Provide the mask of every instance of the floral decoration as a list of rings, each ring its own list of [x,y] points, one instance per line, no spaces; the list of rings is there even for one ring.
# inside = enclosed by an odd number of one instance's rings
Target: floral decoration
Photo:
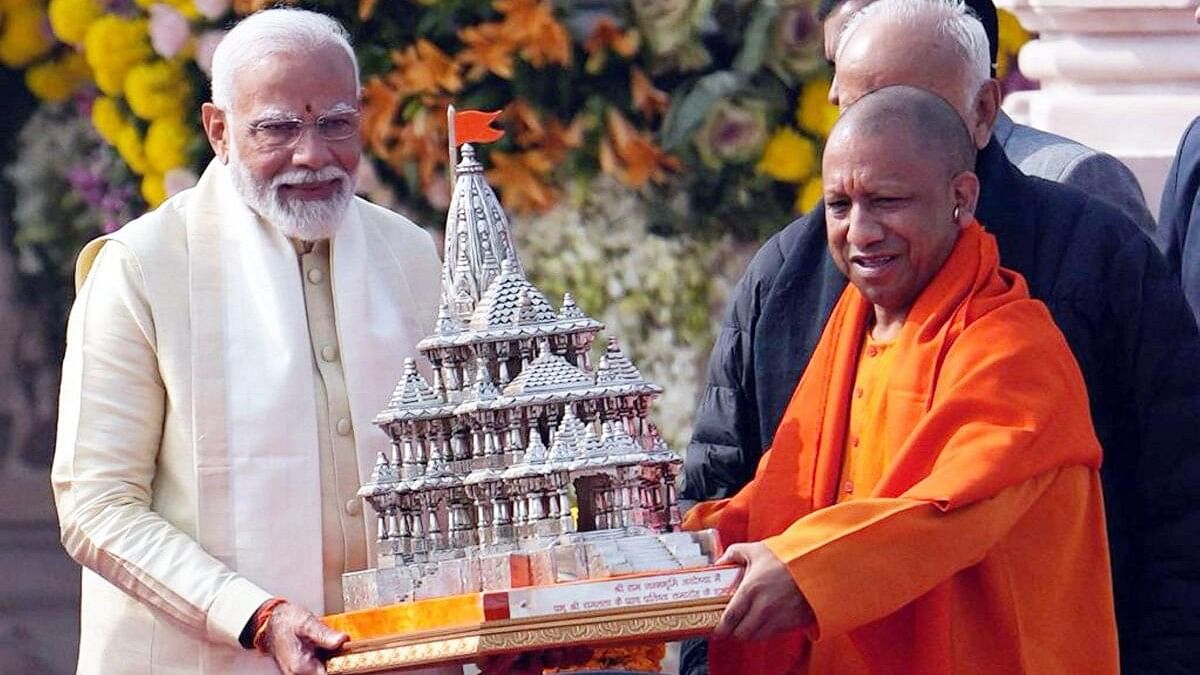
[[[450,199],[445,106],[503,110],[502,125],[509,133],[499,143],[481,148],[491,184],[520,223],[550,220],[528,239],[535,270],[544,265],[550,286],[565,281],[594,308],[616,306],[635,348],[662,348],[646,358],[680,396],[677,422],[666,424],[676,443],[686,439],[686,418],[700,378],[698,363],[709,341],[721,291],[697,259],[716,262],[740,241],[750,246],[821,200],[820,152],[838,112],[827,100],[830,78],[823,61],[814,0],[402,0],[392,2],[283,2],[332,14],[351,31],[363,72],[364,188],[427,225],[439,224]],[[102,230],[113,226],[114,213],[136,214],[193,183],[212,153],[200,132],[197,108],[205,97],[213,50],[232,21],[278,0],[0,0],[0,64],[24,70],[27,87],[62,119],[73,113],[90,122],[103,152],[69,166],[96,166],[102,154],[106,163],[105,204],[119,194],[128,200],[119,211],[104,210]],[[1002,75],[1028,35],[1008,12],[1000,10]],[[631,216],[580,220],[578,212],[599,194]],[[96,183],[75,170],[67,187],[96,195]],[[83,157],[83,151],[64,150],[62,157]]]
[[[23,72],[25,85],[42,103],[17,139],[19,155],[4,175],[16,187],[15,240],[23,273],[58,275],[63,312],[70,296],[72,260],[84,240],[114,229],[193,183],[213,154],[201,133],[198,111],[207,94],[213,52],[228,26],[241,16],[282,3],[332,14],[351,32],[363,74],[362,135],[365,157],[358,187],[426,225],[439,226],[449,205],[446,106],[503,111],[504,140],[481,148],[489,179],[510,213],[530,276],[551,294],[568,290],[620,338],[646,376],[666,386],[655,416],[674,447],[685,446],[716,322],[727,292],[757,243],[821,201],[820,153],[838,112],[827,100],[831,77],[824,62],[814,0],[322,0],[0,0],[0,65]],[[1007,89],[1027,86],[1012,58],[1030,37],[1011,14],[1001,9],[999,72]],[[656,668],[661,645],[598,654],[599,661]]]

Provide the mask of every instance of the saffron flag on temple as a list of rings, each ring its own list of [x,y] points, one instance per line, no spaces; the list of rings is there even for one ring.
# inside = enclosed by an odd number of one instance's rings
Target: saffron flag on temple
[[[493,142],[504,136],[504,131],[490,126],[500,114],[500,111],[489,112],[472,110],[456,111],[453,117],[455,146],[460,146],[465,143],[488,143]]]

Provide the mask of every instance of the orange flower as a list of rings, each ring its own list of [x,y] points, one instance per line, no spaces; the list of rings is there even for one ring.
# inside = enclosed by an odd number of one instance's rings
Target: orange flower
[[[640,37],[636,31],[621,31],[611,19],[606,17],[599,19],[583,47],[588,54],[596,54],[604,50],[608,49],[625,58],[630,58],[636,53],[640,45]]]
[[[656,145],[647,133],[639,132],[615,109],[609,109],[608,114],[608,134],[601,142],[599,157],[602,171],[614,176],[623,183],[635,188],[643,187],[649,180],[660,184],[666,180],[668,172],[676,171],[682,166],[679,159],[665,152]]]
[[[544,5],[543,0],[495,0],[492,7],[505,16],[507,22],[512,22],[515,28],[521,31],[519,38],[526,38],[532,31],[524,30],[524,27],[529,27],[541,20],[545,10],[550,9]]]
[[[480,80],[488,71],[504,79],[511,79],[513,75],[513,56],[518,46],[503,23],[485,23],[461,29],[458,35],[466,46],[458,54],[459,63],[468,68],[466,76],[469,80]]]
[[[505,115],[507,126],[513,130],[513,135],[519,146],[540,150],[554,165],[563,161],[570,150],[580,147],[583,143],[584,121],[583,116],[578,116],[567,126],[560,119],[552,116],[544,120],[535,108],[519,98],[506,106]]]
[[[635,66],[631,70],[631,93],[633,107],[640,112],[647,121],[652,120],[665,113],[669,105],[669,95],[665,92],[656,88],[648,76],[639,68]]]
[[[358,17],[360,21],[367,21],[372,17],[377,4],[377,0],[359,0],[358,11]]]
[[[571,43],[569,35],[564,26],[555,18],[552,4],[545,0],[496,0],[493,5],[498,11],[505,15],[504,28],[515,42],[521,45],[520,53],[523,58],[536,68],[542,68],[551,63],[566,66],[571,63]]]
[[[555,164],[538,149],[518,153],[509,153],[494,151],[489,156],[494,167],[486,172],[487,180],[493,185],[500,189],[502,198],[506,207],[518,212],[541,212],[551,208],[557,199],[557,195],[548,177]]]
[[[394,121],[397,116],[401,100],[399,94],[378,77],[372,77],[363,87],[361,128],[364,140],[378,155],[385,156],[395,135]]]
[[[393,51],[391,56],[396,69],[387,76],[391,84],[403,95],[418,93],[435,93],[440,90],[451,93],[455,93],[462,89],[463,84],[459,74],[459,65],[434,44],[422,38],[413,45],[408,46],[402,51]]]
[[[506,127],[511,129],[518,144],[524,147],[535,145],[542,139],[545,133],[541,118],[537,110],[523,99],[516,99],[504,107],[504,114]]]
[[[268,7],[279,5],[289,5],[294,4],[294,0],[233,0],[233,8],[235,13],[240,16],[248,15]]]
[[[641,644],[628,644],[608,645],[593,648],[591,657],[586,663],[546,671],[552,673],[569,673],[576,670],[610,670],[617,669],[638,672],[659,672],[665,655],[665,643],[643,643]]]
[[[448,161],[447,136],[447,124],[444,111],[449,99],[431,96],[408,120],[400,120],[402,106],[407,102],[401,94],[377,77],[368,81],[364,87],[362,127],[365,141],[373,154],[381,159],[397,174],[402,176],[407,174],[414,164],[420,189],[426,193],[441,177]]]
[[[422,191],[427,190],[449,161],[448,152],[448,132],[445,111],[448,101],[440,101],[435,104],[424,106],[405,124],[399,130],[397,136],[397,144],[391,155],[398,160],[393,166],[402,166],[404,161],[415,162],[417,166],[417,173]]]

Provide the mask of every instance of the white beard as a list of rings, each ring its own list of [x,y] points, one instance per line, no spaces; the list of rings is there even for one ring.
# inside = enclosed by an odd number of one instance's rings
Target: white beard
[[[316,241],[331,238],[341,224],[353,197],[351,176],[337,166],[328,166],[316,171],[305,169],[291,169],[277,175],[267,183],[258,181],[240,159],[235,145],[230,137],[229,166],[235,188],[250,208],[288,237],[304,241]],[[324,200],[288,200],[280,197],[280,187],[286,184],[335,180],[339,181],[335,194]]]

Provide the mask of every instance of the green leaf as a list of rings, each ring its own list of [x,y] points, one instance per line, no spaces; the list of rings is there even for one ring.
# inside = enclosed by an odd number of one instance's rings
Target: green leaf
[[[764,0],[756,5],[743,36],[745,42],[734,60],[734,69],[739,72],[751,75],[760,69],[770,46],[772,34],[772,25],[778,13],[778,6],[775,0]]]
[[[690,139],[703,123],[713,105],[735,93],[745,85],[746,75],[732,71],[718,71],[700,78],[686,94],[674,98],[663,123],[662,132],[662,145],[669,151],[677,151]]]

